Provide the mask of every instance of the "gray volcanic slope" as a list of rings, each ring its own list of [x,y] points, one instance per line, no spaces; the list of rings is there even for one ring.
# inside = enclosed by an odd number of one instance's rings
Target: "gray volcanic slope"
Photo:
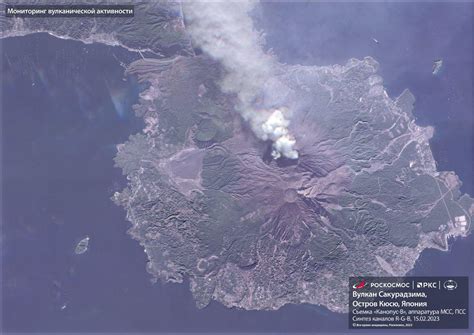
[[[160,60],[143,59],[130,65],[128,72],[151,85],[142,94],[136,113],[148,123],[143,134],[134,135],[120,147],[115,161],[128,177],[129,187],[114,196],[115,201],[127,210],[127,216],[133,225],[129,233],[142,244],[149,258],[148,270],[155,277],[167,281],[181,282],[187,276],[198,307],[205,307],[212,298],[230,307],[235,306],[247,309],[276,309],[288,303],[321,304],[336,312],[346,312],[348,276],[357,275],[403,275],[411,269],[424,248],[447,250],[447,237],[468,235],[474,207],[472,198],[459,192],[460,180],[451,172],[437,172],[428,141],[434,130],[415,125],[412,113],[414,96],[407,90],[394,101],[388,97],[377,74],[378,62],[368,57],[362,60],[351,59],[345,66],[311,67],[281,65],[277,76],[263,89],[262,106],[287,107],[293,114],[290,131],[295,135],[299,160],[271,159],[270,144],[257,139],[233,109],[234,97],[222,94],[216,84],[221,76],[219,66],[204,56]],[[466,228],[458,223],[466,220]]]
[[[422,251],[427,248],[448,249],[447,237],[469,235],[474,201],[459,191],[460,181],[453,172],[437,172],[429,145],[433,129],[416,125],[412,112],[415,97],[407,90],[394,100],[387,96],[377,72],[378,62],[368,57],[362,60],[350,59],[346,65],[325,67],[279,65],[277,73],[262,89],[258,108],[270,109],[285,108],[292,112],[290,132],[295,136],[299,156],[297,160],[271,159],[271,143],[257,139],[235,109],[236,97],[221,92],[218,85],[223,73],[220,65],[203,55],[195,56],[186,33],[179,5],[167,2],[142,2],[136,7],[137,17],[130,19],[89,20],[79,27],[79,20],[1,19],[2,37],[15,36],[44,31],[59,37],[121,45],[130,49],[149,51],[166,57],[162,59],[142,59],[131,64],[126,71],[148,85],[134,111],[147,122],[145,129],[119,146],[115,161],[127,177],[129,186],[113,196],[114,201],[125,208],[132,226],[129,232],[144,248],[149,259],[148,270],[157,280],[180,282],[187,277],[198,307],[204,307],[213,299],[230,307],[235,306],[247,309],[276,309],[288,303],[306,303],[323,305],[333,311],[344,312],[347,308],[348,276],[402,275],[411,269]]]

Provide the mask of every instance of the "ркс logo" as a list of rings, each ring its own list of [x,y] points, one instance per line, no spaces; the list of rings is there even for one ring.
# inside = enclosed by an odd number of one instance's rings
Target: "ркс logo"
[[[360,282],[356,283],[352,286],[355,289],[361,289],[365,287],[366,286],[366,282],[365,279],[362,279]]]

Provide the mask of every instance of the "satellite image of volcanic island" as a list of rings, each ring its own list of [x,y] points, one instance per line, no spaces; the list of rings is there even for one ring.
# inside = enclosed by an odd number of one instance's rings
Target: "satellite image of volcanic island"
[[[218,15],[206,16],[206,8],[185,8],[188,19],[186,28],[203,52],[189,56],[178,56],[164,60],[142,59],[131,64],[126,71],[148,85],[134,111],[147,122],[143,134],[132,135],[126,143],[119,145],[115,163],[128,175],[128,187],[113,196],[116,203],[124,207],[133,226],[129,232],[144,248],[149,259],[148,270],[156,279],[175,282],[188,278],[198,307],[204,307],[213,299],[227,306],[260,310],[273,310],[290,303],[305,303],[322,305],[333,311],[345,312],[347,308],[349,276],[402,276],[412,269],[421,252],[428,247],[447,251],[449,238],[469,235],[474,199],[460,193],[460,181],[453,172],[438,172],[428,143],[434,129],[417,125],[412,114],[415,97],[407,90],[394,100],[389,97],[377,72],[378,64],[373,58],[351,59],[343,66],[302,66],[281,64],[263,52],[244,8],[238,22],[251,45],[244,58],[237,50],[221,51],[219,41],[235,47],[235,36],[226,36],[226,27],[221,27],[222,35],[206,34],[206,27],[220,27]]]
[[[147,126],[143,134],[135,135],[119,147],[116,162],[128,176],[129,186],[115,197],[116,202],[124,206],[133,225],[129,233],[142,244],[149,258],[148,269],[156,278],[178,282],[189,276],[191,289],[199,307],[205,307],[213,298],[226,305],[252,309],[276,309],[288,303],[308,303],[326,305],[330,310],[343,312],[347,305],[347,277],[355,275],[403,275],[409,271],[424,248],[448,249],[448,237],[467,235],[474,209],[473,200],[459,192],[460,181],[452,172],[437,172],[428,142],[434,130],[415,125],[412,113],[414,98],[407,90],[393,102],[385,93],[374,59],[351,60],[344,66],[320,67],[280,66],[269,94],[259,103],[270,110],[283,106],[294,111],[290,129],[295,138],[299,155],[297,159],[272,158],[272,144],[258,139],[233,111],[233,101],[216,86],[219,75],[216,65],[204,57],[179,57],[169,61],[143,60],[130,65],[129,72],[150,83],[135,111],[146,120]]]
[[[35,32],[49,32],[55,36],[122,46],[139,53],[140,58],[126,66],[126,75],[133,76],[143,87],[133,112],[144,121],[144,130],[118,145],[115,163],[127,178],[126,188],[112,195],[113,202],[124,208],[131,225],[128,233],[143,247],[148,258],[147,269],[154,281],[188,283],[198,308],[205,308],[213,299],[226,306],[252,310],[276,310],[287,304],[315,304],[340,313],[347,312],[349,276],[403,276],[412,269],[423,250],[430,248],[448,251],[450,243],[471,233],[474,199],[460,192],[461,180],[451,171],[438,171],[429,143],[435,129],[417,125],[413,112],[416,98],[407,89],[397,97],[389,97],[378,74],[379,63],[373,58],[350,59],[343,65],[307,66],[282,63],[265,45],[264,37],[254,26],[252,15],[255,3],[152,2],[136,4],[136,16],[126,22],[113,18],[96,23],[92,20],[63,20],[3,20],[3,36],[15,36]]]
[[[417,126],[413,113],[415,97],[407,90],[392,100],[385,91],[376,60],[370,57],[348,60],[345,65],[309,66],[281,64],[271,52],[265,51],[262,35],[255,29],[250,14],[254,3],[138,3],[135,18],[103,20],[100,26],[92,19],[62,20],[6,20],[1,22],[4,37],[46,32],[59,37],[121,46],[141,53],[142,58],[128,65],[126,73],[137,78],[145,87],[133,111],[146,122],[143,131],[119,146],[115,161],[127,177],[128,187],[113,195],[113,200],[125,209],[132,226],[128,233],[143,246],[148,258],[148,270],[155,280],[180,283],[187,280],[198,307],[203,308],[215,299],[226,306],[254,310],[275,310],[287,304],[317,304],[336,312],[347,312],[349,276],[402,276],[411,270],[423,250],[429,248],[448,251],[448,240],[469,235],[474,211],[474,200],[460,191],[461,182],[453,172],[438,171],[429,144],[434,128]]]

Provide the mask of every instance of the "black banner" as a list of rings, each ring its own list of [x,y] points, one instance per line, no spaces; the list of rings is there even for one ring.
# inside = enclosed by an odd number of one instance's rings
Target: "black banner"
[[[349,328],[354,329],[465,329],[469,328],[468,291],[468,277],[363,277],[357,278],[351,277],[349,281],[349,291],[350,295],[349,304]]]
[[[134,5],[5,5],[5,17],[21,17],[25,18],[44,17],[52,18],[57,17],[134,17]]]

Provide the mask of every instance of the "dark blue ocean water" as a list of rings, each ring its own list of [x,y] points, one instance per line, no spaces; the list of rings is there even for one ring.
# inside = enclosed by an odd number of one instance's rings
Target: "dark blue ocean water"
[[[112,167],[115,145],[125,141],[129,135],[138,132],[143,125],[130,113],[141,87],[131,78],[124,79],[120,62],[128,63],[138,58],[137,54],[115,47],[61,40],[42,34],[2,40],[2,173],[2,264],[3,311],[2,328],[9,331],[230,331],[346,331],[348,316],[331,313],[325,309],[311,306],[287,306],[275,312],[250,312],[228,309],[215,302],[203,310],[197,310],[186,285],[152,284],[145,270],[145,255],[139,245],[126,235],[125,213],[108,199],[112,193],[126,185],[119,169]],[[432,147],[440,169],[455,171],[464,182],[463,191],[473,194],[472,173],[473,162],[472,67],[472,4],[317,4],[267,4],[263,5],[261,25],[267,33],[267,43],[284,63],[321,64],[345,63],[348,58],[370,55],[378,60],[389,94],[395,96],[408,86],[417,98],[415,111],[419,124],[436,126]],[[413,273],[419,275],[473,275],[473,236],[454,243],[450,253],[425,251]],[[90,237],[89,252],[79,256],[74,254],[75,244],[86,235]],[[445,59],[445,67],[438,77],[431,75],[432,60]]]

